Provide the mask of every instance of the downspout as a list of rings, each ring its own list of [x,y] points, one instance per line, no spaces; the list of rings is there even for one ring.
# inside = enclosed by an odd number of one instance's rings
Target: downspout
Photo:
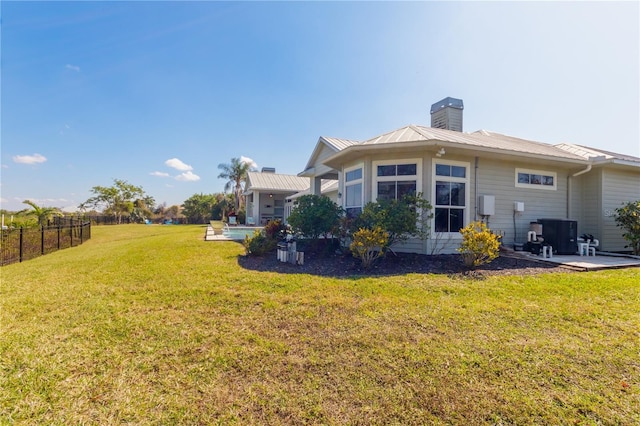
[[[475,196],[474,204],[475,208],[474,209],[474,221],[478,221],[478,170],[479,158],[477,155],[475,158],[474,180],[474,198]]]
[[[572,177],[576,177],[589,172],[592,168],[592,164],[588,164],[586,168],[573,174],[568,176],[567,201],[566,199],[566,218],[569,219],[570,217],[570,213],[572,189]]]

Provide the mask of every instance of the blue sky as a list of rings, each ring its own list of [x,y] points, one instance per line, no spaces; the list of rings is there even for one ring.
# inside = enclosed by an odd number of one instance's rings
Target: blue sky
[[[141,187],[159,203],[179,204],[194,194],[221,192],[225,182],[218,178],[218,164],[243,156],[254,160],[259,167],[275,167],[279,173],[296,174],[303,170],[320,136],[364,140],[409,124],[430,125],[429,106],[447,96],[464,99],[464,131],[484,129],[549,143],[571,142],[640,157],[639,2],[71,2],[1,2],[1,207],[10,210],[24,209],[23,199],[71,210],[91,196],[90,189],[96,185],[110,186],[117,177]]]

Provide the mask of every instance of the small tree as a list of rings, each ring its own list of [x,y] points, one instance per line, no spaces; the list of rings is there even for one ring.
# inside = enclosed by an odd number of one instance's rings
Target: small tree
[[[465,266],[469,268],[474,268],[485,263],[489,263],[499,256],[500,237],[494,234],[489,230],[484,222],[476,221],[463,228],[459,231],[462,235],[463,239],[458,250],[462,255]]]
[[[234,203],[236,212],[242,208],[242,195],[248,172],[256,170],[251,163],[247,162],[240,158],[232,158],[230,163],[222,163],[217,166],[221,171],[217,178],[226,179],[225,190],[226,191],[233,189]]]
[[[631,201],[616,209],[615,212],[615,217],[616,225],[623,230],[623,238],[628,241],[631,245],[624,246],[632,249],[634,255],[640,255],[640,200],[636,201]]]
[[[366,270],[371,266],[376,259],[383,255],[383,247],[387,246],[388,238],[388,233],[383,230],[379,227],[375,227],[373,230],[361,228],[353,234],[353,239],[350,245],[350,249],[354,257],[358,258],[362,261],[362,265]]]
[[[305,195],[298,198],[297,203],[287,220],[294,232],[316,241],[321,236],[327,237],[337,230],[340,218],[343,214],[343,209],[327,197],[316,195]]]
[[[136,186],[128,183],[126,180],[114,179],[114,185],[110,187],[94,186],[90,191],[95,195],[80,205],[80,209],[86,209],[87,207],[102,208],[104,213],[114,215],[117,223],[121,223],[122,216],[131,213],[135,206],[134,202],[139,199],[146,200],[146,204],[150,207],[153,203],[153,198],[146,195],[141,186]]]
[[[216,195],[212,194],[201,194],[195,194],[186,200],[184,202],[182,206],[183,210],[183,214],[187,217],[189,223],[197,224],[206,223],[212,219],[212,212],[217,203]]]

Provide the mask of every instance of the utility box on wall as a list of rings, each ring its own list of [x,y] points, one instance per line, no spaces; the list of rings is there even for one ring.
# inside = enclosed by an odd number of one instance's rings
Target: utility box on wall
[[[484,216],[491,216],[495,215],[495,196],[491,195],[480,195],[478,201],[478,214]]]

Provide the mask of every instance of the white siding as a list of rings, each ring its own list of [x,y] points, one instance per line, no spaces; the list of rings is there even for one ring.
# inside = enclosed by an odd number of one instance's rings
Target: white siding
[[[602,204],[603,193],[602,180],[602,170],[596,169],[572,179],[571,218],[578,221],[578,236],[585,233],[593,235],[597,239],[602,240],[603,235]]]
[[[488,218],[490,227],[493,231],[504,235],[503,242],[509,245],[515,242],[525,242],[530,223],[540,218],[554,218],[563,219],[567,217],[567,178],[569,171],[562,168],[546,166],[538,167],[542,170],[557,173],[557,190],[553,191],[534,188],[515,188],[515,168],[531,168],[531,164],[510,162],[480,158],[478,164],[478,194],[475,193],[475,157],[447,155],[446,160],[469,162],[470,181],[468,190],[470,197],[466,223],[475,220],[477,199],[479,195],[495,195],[495,215]],[[415,238],[392,248],[398,252],[415,252],[427,254],[438,253],[455,253],[460,243],[459,235],[446,235],[433,238],[425,242]],[[416,154],[411,157],[422,158],[422,192],[430,202],[433,187],[431,166],[432,158],[428,153]],[[403,154],[379,156],[365,159],[365,181],[369,183],[366,193],[366,201],[370,201],[372,161],[384,159],[405,158],[409,155]],[[525,212],[516,216],[516,231],[514,235],[514,224],[513,205],[515,201],[525,202]]]
[[[478,195],[495,195],[495,216],[489,217],[489,226],[493,231],[504,235],[503,240],[504,245],[510,245],[514,242],[526,242],[527,234],[529,230],[530,222],[534,222],[541,218],[549,218],[564,219],[567,215],[567,170],[546,166],[535,167],[542,170],[557,173],[557,190],[553,191],[534,188],[515,188],[515,168],[531,168],[531,164],[508,162],[484,158],[480,158],[477,171],[478,181],[478,194],[472,194],[472,204],[475,209]],[[524,202],[524,212],[515,215],[515,231],[514,227],[514,205],[516,201]],[[472,187],[474,187],[474,165],[472,161]]]
[[[335,151],[325,145],[323,145],[315,160],[313,166],[315,169],[315,176],[319,177],[323,175],[332,171],[333,169],[321,163],[335,153]]]
[[[624,203],[640,199],[640,173],[634,173],[629,171],[605,169],[602,173],[602,209],[597,212],[602,218],[603,223],[602,227],[601,248],[606,251],[625,251],[630,250],[624,246],[628,244],[622,237],[622,232],[620,228],[616,226],[614,217],[615,209],[620,207]]]

